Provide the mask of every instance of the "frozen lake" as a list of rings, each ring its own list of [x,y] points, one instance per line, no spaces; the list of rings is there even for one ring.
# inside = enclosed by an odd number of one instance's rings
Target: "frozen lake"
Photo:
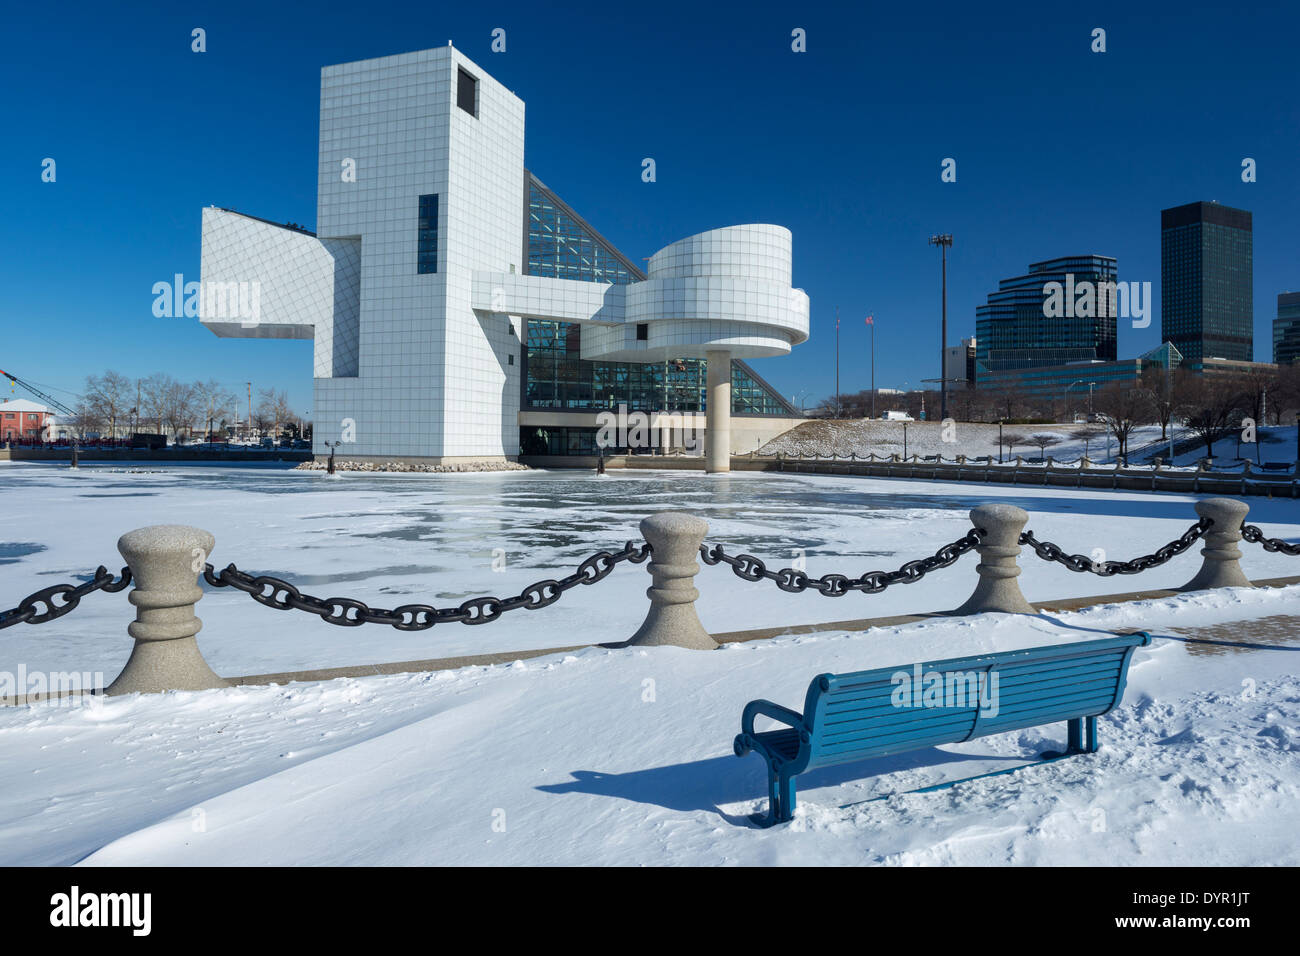
[[[685,472],[510,472],[482,474],[325,476],[320,472],[218,467],[87,465],[79,470],[11,462],[0,469],[0,607],[55,582],[85,580],[97,564],[121,568],[115,542],[123,532],[154,523],[183,523],[206,528],[218,539],[211,563],[285,578],[318,597],[344,596],[387,608],[408,602],[452,606],[480,594],[510,597],[538,579],[567,575],[588,554],[639,539],[637,522],[655,510],[687,510],[709,520],[709,541],[758,555],[772,567],[787,566],[803,551],[809,575],[891,570],[965,534],[969,508],[987,501],[1008,501],[1031,512],[1030,529],[1072,551],[1126,560],[1175,538],[1194,521],[1193,496],[757,473],[710,476]],[[198,640],[213,668],[226,676],[623,640],[636,629],[647,609],[645,566],[623,564],[603,582],[571,591],[549,609],[515,611],[484,627],[445,624],[408,634],[378,625],[340,629],[303,613],[264,609],[239,592],[208,589],[197,611],[206,624]],[[784,594],[769,582],[745,583],[722,566],[701,569],[699,614],[710,631],[793,625],[946,609],[959,605],[974,587],[976,556],[971,555],[913,585],[897,585],[880,595]],[[7,629],[0,644],[0,669],[101,671],[111,681],[132,647],[124,628],[134,613],[123,595],[95,594],[59,622]],[[1022,588],[1030,601],[1181,585],[1200,567],[1199,546],[1160,568],[1135,577],[1098,578],[1022,555]],[[1250,519],[1272,536],[1300,536],[1300,504],[1252,497]],[[1298,573],[1300,561],[1244,544],[1246,573],[1254,579]],[[505,555],[504,569],[492,568],[497,549]]]

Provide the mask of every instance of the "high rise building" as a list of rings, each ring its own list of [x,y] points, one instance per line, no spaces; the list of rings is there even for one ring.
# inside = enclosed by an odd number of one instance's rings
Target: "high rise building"
[[[1191,369],[1198,370],[1205,359],[1215,358],[1248,362],[1253,360],[1253,243],[1252,213],[1211,202],[1197,202],[1161,211],[1161,340],[1173,343]]]
[[[1117,259],[1099,255],[1061,257],[1030,264],[1027,274],[1001,280],[998,287],[976,311],[976,350],[977,372],[999,372],[1079,362],[1112,361],[1117,358]]]
[[[727,470],[731,445],[730,415],[737,399],[794,413],[737,359],[785,354],[808,337],[808,297],[792,284],[792,236],[779,225],[749,224],[713,229],[672,243],[648,259],[644,272],[602,238],[524,167],[524,103],[451,45],[442,48],[327,67],[321,73],[317,224],[315,233],[214,207],[203,210],[200,320],[218,336],[314,339],[313,437],[318,455],[336,440],[348,459],[398,458],[451,463],[516,457],[527,428],[583,428],[594,435],[596,422],[557,415],[642,402],[655,406],[686,393],[703,421],[680,424],[703,432],[709,470]]]
[[[1277,298],[1277,316],[1273,323],[1273,362],[1279,364],[1294,364],[1300,357],[1300,292],[1280,293]]]

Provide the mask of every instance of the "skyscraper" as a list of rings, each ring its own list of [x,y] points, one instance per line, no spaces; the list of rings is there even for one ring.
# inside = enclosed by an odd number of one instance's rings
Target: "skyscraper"
[[[977,307],[976,360],[985,371],[1005,371],[1088,361],[1113,361],[1117,358],[1116,301],[1117,259],[1105,256],[1088,255],[1057,258],[1031,264],[1026,275],[1000,280],[998,290],[989,294],[986,304]]]
[[[1279,293],[1277,304],[1277,316],[1273,323],[1273,362],[1280,364],[1294,364],[1300,357],[1300,292]]]
[[[1206,358],[1253,361],[1253,243],[1252,213],[1211,202],[1197,202],[1161,211],[1161,340],[1172,342],[1194,369]]]

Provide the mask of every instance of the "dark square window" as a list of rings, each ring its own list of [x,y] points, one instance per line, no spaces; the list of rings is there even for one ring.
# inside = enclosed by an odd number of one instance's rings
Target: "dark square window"
[[[637,341],[648,341],[648,323],[637,323],[636,336]]]
[[[477,118],[478,113],[477,94],[477,79],[463,69],[458,69],[457,96],[457,105],[462,109]]]

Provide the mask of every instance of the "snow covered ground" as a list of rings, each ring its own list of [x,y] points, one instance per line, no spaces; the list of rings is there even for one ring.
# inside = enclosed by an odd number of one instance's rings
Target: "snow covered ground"
[[[0,709],[0,864],[385,863],[1092,863],[1300,864],[1296,841],[1279,837],[1300,830],[1300,588],[1231,590],[1057,614],[941,619],[853,634],[825,633],[729,646],[719,651],[589,649],[488,668]],[[993,499],[1026,507],[1034,531],[1073,550],[1130,558],[1178,536],[1194,519],[1190,496],[767,474],[547,473],[326,478],[318,473],[208,468],[58,468],[16,464],[0,467],[0,495],[14,506],[0,514],[0,605],[103,564],[121,566],[113,545],[121,532],[160,521],[199,524],[217,535],[214,563],[286,576],[313,594],[355,596],[375,604],[452,603],[485,591],[504,596],[635,536],[638,518],[663,508],[685,508],[710,520],[710,539],[784,565],[805,548],[809,573],[893,568],[965,533],[969,507]],[[797,708],[813,675],[1076,640],[1135,627],[1153,632],[1154,644],[1136,654],[1123,707],[1101,721],[1102,752],[918,795],[901,791],[1027,763],[1065,738],[1057,725],[815,773],[800,782],[799,813],[791,825],[761,832],[746,823],[765,791],[760,759],[730,753],[744,702],[761,696]],[[300,612],[274,612],[230,591],[210,591],[200,603],[202,650],[218,672],[231,675],[626,639],[645,615],[645,567],[621,566],[606,580],[538,612],[517,611],[486,627],[446,625],[408,635],[385,627],[334,628]],[[721,567],[701,569],[699,612],[710,631],[798,624],[955,607],[974,587],[974,554],[916,584],[836,600],[743,582]],[[126,596],[96,594],[59,622],[0,631],[0,670],[99,670],[111,681],[130,650]],[[1200,565],[1199,548],[1137,578],[1099,579],[1023,556],[1022,586],[1031,600],[1182,584]],[[1297,539],[1300,505],[1253,498],[1251,519],[1271,535]],[[1254,578],[1299,574],[1300,560],[1245,546],[1244,569]],[[505,549],[506,570],[492,572],[493,548]]]
[[[38,706],[0,710],[0,760],[8,772],[0,797],[0,863],[7,864],[675,864],[1298,864],[1300,820],[1300,692],[1294,639],[1251,646],[1248,630],[1228,627],[1246,647],[1200,633],[1207,624],[1300,614],[1300,588],[1196,595],[1053,616],[934,620],[871,632],[783,638],[706,652],[667,648],[613,651],[595,649],[508,665],[429,674],[110,699],[91,707]],[[1100,721],[1101,752],[921,794],[902,791],[1030,763],[1040,751],[1063,745],[1064,726],[1056,725],[815,772],[801,779],[796,820],[767,832],[750,827],[745,814],[760,808],[765,788],[760,758],[730,753],[743,704],[760,696],[797,708],[814,674],[1084,639],[1137,625],[1153,631],[1156,641],[1136,654],[1123,706]]]

